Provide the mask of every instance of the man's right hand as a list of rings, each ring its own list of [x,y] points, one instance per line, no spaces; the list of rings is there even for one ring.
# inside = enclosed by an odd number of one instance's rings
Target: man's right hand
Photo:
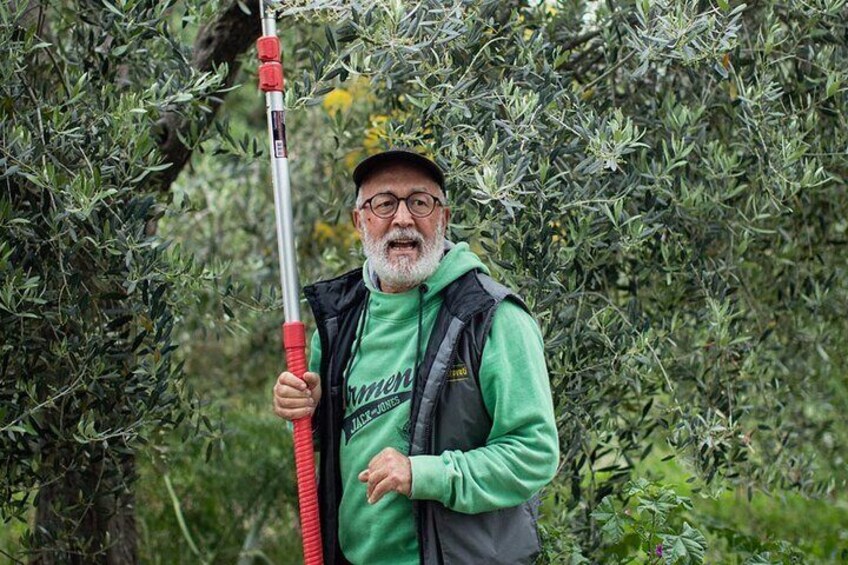
[[[284,419],[291,421],[312,415],[321,397],[320,377],[317,373],[305,372],[303,381],[290,372],[284,372],[279,375],[273,390],[274,410],[276,415]]]

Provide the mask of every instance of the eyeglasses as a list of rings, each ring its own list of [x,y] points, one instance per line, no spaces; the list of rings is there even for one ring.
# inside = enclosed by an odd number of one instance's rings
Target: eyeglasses
[[[418,218],[423,218],[429,216],[433,211],[437,204],[443,206],[445,205],[436,197],[426,192],[421,191],[417,191],[404,198],[400,198],[391,193],[380,193],[363,202],[361,208],[369,206],[374,214],[379,217],[385,219],[392,218],[396,213],[401,201],[405,202],[407,209],[412,216]]]

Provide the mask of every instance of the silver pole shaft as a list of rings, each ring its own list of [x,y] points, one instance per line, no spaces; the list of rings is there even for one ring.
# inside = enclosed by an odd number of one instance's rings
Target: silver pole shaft
[[[286,322],[300,321],[300,307],[299,300],[300,288],[296,260],[296,253],[290,181],[285,132],[285,115],[282,92],[271,92],[265,93],[270,153],[272,158],[272,176],[274,187],[275,210],[281,287],[283,292],[284,313]],[[275,16],[271,10],[266,10],[264,2],[260,1],[263,16],[262,21],[263,35],[276,36],[276,25]]]

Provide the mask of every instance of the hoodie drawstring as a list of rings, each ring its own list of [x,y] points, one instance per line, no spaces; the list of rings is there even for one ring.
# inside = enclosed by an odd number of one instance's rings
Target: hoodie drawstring
[[[343,376],[343,382],[348,382],[353,363],[359,351],[364,331],[366,325],[370,302],[370,295],[367,295],[364,310],[358,322],[356,332],[356,339],[354,344],[354,348],[347,362]]]
[[[426,284],[422,284],[418,286],[419,293],[418,294],[418,319],[416,341],[416,353],[413,378],[417,380],[420,357],[422,328],[423,310],[423,295],[427,292],[428,288]]]
[[[366,296],[366,301],[363,313],[358,321],[353,351],[348,359],[344,373],[344,382],[348,381],[354,361],[359,351],[368,316],[370,303],[370,296]],[[415,360],[413,378],[417,378],[420,361],[421,344],[423,323],[423,303],[424,295],[428,290],[427,284],[420,284],[418,287],[418,311]]]

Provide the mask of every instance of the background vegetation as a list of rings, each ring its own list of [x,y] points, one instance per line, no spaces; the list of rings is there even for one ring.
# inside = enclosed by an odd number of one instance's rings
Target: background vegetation
[[[848,197],[845,192],[848,13],[845,0],[766,1],[448,2],[327,2],[283,2],[279,13],[288,81],[286,99],[302,281],[331,276],[362,261],[347,213],[353,197],[349,171],[368,152],[394,145],[421,147],[445,166],[455,211],[452,238],[469,241],[501,278],[525,296],[543,327],[563,449],[560,473],[546,492],[543,519],[546,562],[731,563],[839,562],[848,559],[848,500],[845,496],[846,381]],[[233,63],[200,65],[209,21],[254,8],[237,2],[20,2],[0,7],[0,41],[11,55],[0,63],[0,225],[0,437],[4,525],[0,548],[9,559],[143,561],[158,562],[298,562],[299,554],[289,432],[270,414],[270,386],[280,369],[280,307],[262,97],[256,90],[252,52]],[[173,183],[167,176],[183,167],[168,148],[177,137],[191,159]],[[247,47],[252,32],[230,25],[215,32]]]

